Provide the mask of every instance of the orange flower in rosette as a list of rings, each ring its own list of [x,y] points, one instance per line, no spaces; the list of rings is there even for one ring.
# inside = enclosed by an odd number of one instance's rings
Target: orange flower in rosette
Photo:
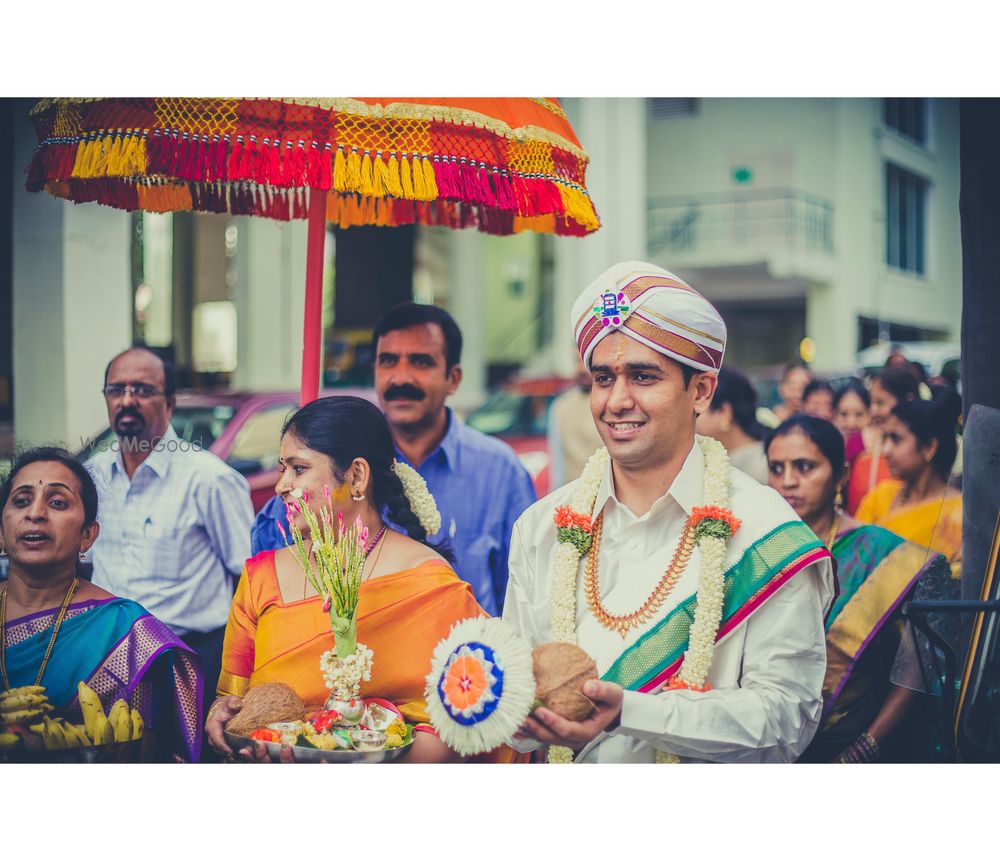
[[[443,689],[448,701],[456,711],[463,712],[470,710],[481,700],[489,682],[486,669],[476,655],[469,654],[456,657],[448,668],[443,683]]]

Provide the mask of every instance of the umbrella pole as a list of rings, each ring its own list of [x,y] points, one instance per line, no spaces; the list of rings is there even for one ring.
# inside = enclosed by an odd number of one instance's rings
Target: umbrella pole
[[[309,201],[306,275],[300,402],[302,406],[316,399],[319,391],[320,363],[322,328],[322,285],[326,228],[326,206],[327,194],[325,190],[310,189]]]

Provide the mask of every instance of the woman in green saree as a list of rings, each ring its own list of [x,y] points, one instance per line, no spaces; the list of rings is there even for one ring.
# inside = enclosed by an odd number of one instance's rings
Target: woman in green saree
[[[796,415],[781,424],[766,442],[771,484],[826,544],[836,560],[839,591],[826,620],[827,652],[823,718],[814,740],[799,762],[828,762],[916,761],[926,758],[925,739],[917,745],[910,734],[920,724],[917,715],[929,705],[918,661],[914,659],[912,638],[905,636],[901,607],[920,588],[922,592],[951,578],[947,560],[882,528],[858,522],[841,510],[841,496],[846,470],[843,438],[831,423],[815,417]]]

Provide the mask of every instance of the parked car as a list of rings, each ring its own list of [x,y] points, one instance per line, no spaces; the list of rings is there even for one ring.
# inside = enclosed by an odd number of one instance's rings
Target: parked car
[[[260,393],[223,391],[214,393],[178,393],[171,423],[179,438],[210,451],[246,477],[250,485],[252,505],[256,513],[272,496],[278,475],[277,464],[280,432],[285,419],[298,407],[298,392],[274,392]],[[85,461],[116,441],[113,431],[108,427],[77,454]],[[321,396],[336,395],[354,395],[378,404],[372,389],[338,388],[321,391]]]
[[[550,457],[547,437],[549,410],[553,399],[575,383],[572,378],[552,376],[543,378],[516,380],[508,383],[468,417],[467,423],[476,430],[496,436],[511,445],[533,480],[539,498],[547,494],[550,486]]]

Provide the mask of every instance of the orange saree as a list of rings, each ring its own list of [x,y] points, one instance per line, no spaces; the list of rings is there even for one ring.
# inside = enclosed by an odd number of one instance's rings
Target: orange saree
[[[362,584],[357,623],[357,639],[375,652],[371,680],[362,684],[361,697],[382,697],[397,705],[411,724],[429,721],[424,700],[425,679],[431,665],[433,651],[457,620],[484,615],[467,583],[463,582],[444,561],[428,561],[414,568],[382,576]],[[308,706],[322,706],[328,695],[320,668],[320,656],[334,646],[334,636],[318,596],[286,603],[281,600],[273,551],[265,551],[247,561],[236,592],[226,630],[218,694],[243,696],[250,686],[277,680],[291,686]]]

